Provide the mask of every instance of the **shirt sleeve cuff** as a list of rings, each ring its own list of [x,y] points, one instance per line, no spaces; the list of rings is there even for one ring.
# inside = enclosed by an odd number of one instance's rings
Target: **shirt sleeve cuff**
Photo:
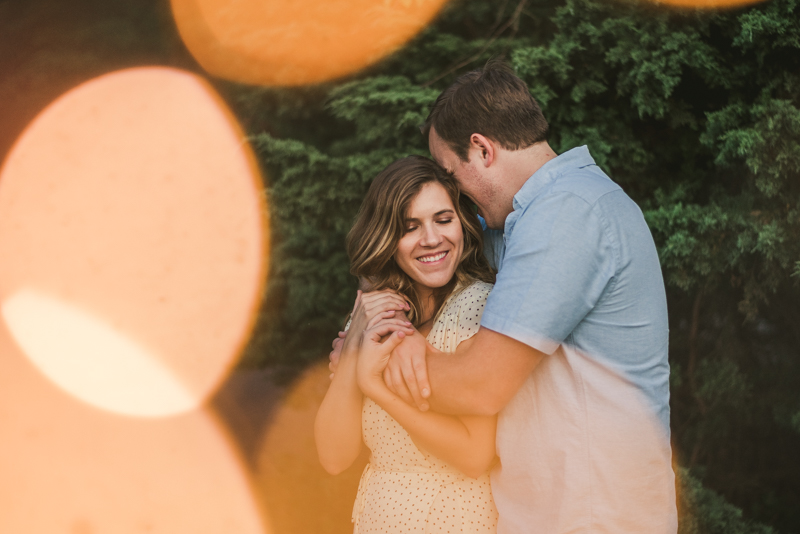
[[[545,354],[549,355],[555,352],[560,345],[560,342],[552,340],[518,324],[506,318],[504,318],[490,312],[484,312],[481,321],[481,326],[493,331],[504,335],[521,342]]]

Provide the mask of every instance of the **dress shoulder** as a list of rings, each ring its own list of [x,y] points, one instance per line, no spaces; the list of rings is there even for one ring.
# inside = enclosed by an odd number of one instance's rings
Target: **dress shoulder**
[[[454,352],[458,344],[474,335],[480,329],[480,322],[488,295],[494,285],[478,281],[461,289],[457,289],[447,300],[440,311],[427,340],[436,348],[448,352]]]

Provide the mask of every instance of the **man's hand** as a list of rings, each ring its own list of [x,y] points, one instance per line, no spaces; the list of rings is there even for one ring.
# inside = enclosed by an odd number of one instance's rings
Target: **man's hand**
[[[377,393],[381,391],[388,391],[381,376],[390,357],[393,349],[399,345],[405,336],[403,330],[394,330],[391,325],[382,322],[375,327],[364,332],[361,346],[359,349],[357,367],[357,381],[360,389],[366,396],[377,398]]]
[[[430,395],[430,387],[427,373],[426,354],[427,350],[435,350],[427,344],[424,336],[415,331],[413,335],[407,336],[402,344],[395,348],[384,372],[383,376],[388,388],[408,403],[417,406],[420,411],[428,411],[429,405],[426,400]]]

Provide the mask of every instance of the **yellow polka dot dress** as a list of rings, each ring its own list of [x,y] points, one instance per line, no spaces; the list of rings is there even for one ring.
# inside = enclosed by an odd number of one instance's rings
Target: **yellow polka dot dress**
[[[364,441],[371,451],[370,460],[362,475],[353,512],[354,534],[447,533],[496,533],[497,513],[492,497],[488,472],[476,479],[468,477],[431,454],[417,447],[409,435],[392,417],[369,398],[365,398],[362,413],[362,432]],[[444,304],[427,338],[430,344],[441,351],[454,352],[458,344],[476,334],[491,284],[477,282],[453,294]]]

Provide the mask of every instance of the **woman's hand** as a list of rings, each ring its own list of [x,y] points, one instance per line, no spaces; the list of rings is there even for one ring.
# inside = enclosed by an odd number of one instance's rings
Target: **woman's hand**
[[[410,307],[403,296],[392,290],[383,290],[379,291],[365,292],[358,291],[357,297],[352,316],[351,330],[356,324],[362,328],[354,331],[366,330],[373,328],[381,319],[393,318],[400,312],[410,311]]]
[[[341,350],[342,354],[357,350],[363,333],[367,330],[375,328],[379,322],[393,319],[390,324],[395,324],[396,328],[402,330],[409,335],[413,334],[411,323],[396,315],[400,312],[409,311],[410,307],[402,296],[392,290],[383,290],[366,293],[358,291],[349,329]]]
[[[383,392],[388,391],[382,376],[392,352],[402,341],[406,335],[404,331],[395,329],[394,325],[383,322],[364,332],[360,348],[358,352],[357,371],[357,383],[363,394],[374,399]],[[382,341],[385,336],[389,336]]]

